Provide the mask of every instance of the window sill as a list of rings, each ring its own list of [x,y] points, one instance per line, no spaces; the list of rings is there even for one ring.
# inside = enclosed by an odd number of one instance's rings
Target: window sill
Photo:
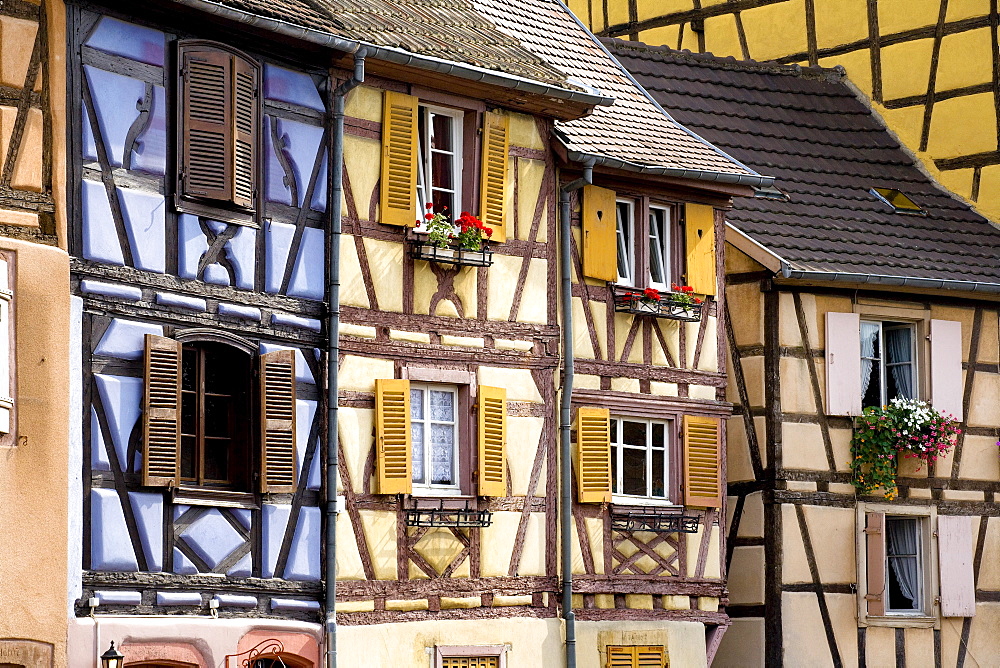
[[[176,504],[251,509],[258,509],[259,505],[256,495],[252,493],[203,488],[185,487],[177,487],[172,489],[172,501]]]
[[[676,509],[678,511],[682,511],[685,506],[676,504],[666,499],[661,498],[632,496],[617,494],[612,494],[612,503],[617,505],[626,506],[651,506]]]
[[[910,615],[900,614],[898,615],[872,616],[867,616],[859,621],[859,626],[864,627],[873,626],[899,628],[937,628],[941,620],[937,617],[922,615]]]

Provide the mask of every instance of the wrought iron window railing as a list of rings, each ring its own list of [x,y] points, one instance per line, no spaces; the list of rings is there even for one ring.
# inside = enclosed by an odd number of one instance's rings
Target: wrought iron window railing
[[[698,533],[700,518],[695,515],[687,515],[674,509],[651,507],[629,507],[613,506],[610,514],[612,530],[624,532],[642,532],[640,531],[679,533]]]
[[[641,315],[646,315],[683,321],[696,322],[701,321],[705,302],[699,303],[692,303],[693,298],[685,294],[665,292],[650,297],[644,290],[612,285],[615,311]]]
[[[458,499],[443,497],[435,499],[417,498],[411,498],[407,507],[404,508],[407,526],[414,527],[489,527],[492,522],[492,515],[490,511],[477,508],[475,499]]]

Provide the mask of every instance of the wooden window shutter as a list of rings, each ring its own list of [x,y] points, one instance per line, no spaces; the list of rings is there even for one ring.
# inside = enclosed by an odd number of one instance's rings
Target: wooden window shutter
[[[720,419],[715,418],[685,415],[682,422],[684,455],[685,505],[701,507],[720,508],[722,500]]]
[[[717,277],[715,247],[715,211],[711,205],[687,204],[685,208],[686,266],[686,281],[696,294],[716,295]]]
[[[412,490],[412,478],[410,410],[410,400],[409,381],[404,379],[376,379],[376,408],[377,472],[378,494],[409,494]]]
[[[963,347],[961,323],[956,321],[930,320],[931,354],[930,358],[931,402],[935,409],[952,415],[959,420],[963,420],[963,404],[964,390],[962,365]]]
[[[616,224],[617,216],[615,191],[595,186],[584,186],[582,195],[583,273],[587,277],[603,281],[614,282],[618,279]]]
[[[418,149],[418,99],[413,96],[385,90],[382,129],[382,152],[380,194],[380,215],[382,224],[405,226],[414,226],[418,215],[416,198]]]
[[[16,352],[12,344],[12,318],[14,313],[13,304],[13,291],[10,283],[9,264],[7,260],[0,258],[0,434],[10,434],[14,429],[12,417],[14,406],[14,389],[11,383],[12,370],[16,365]]]
[[[607,646],[607,668],[665,668],[666,655],[664,646]]]
[[[501,242],[506,241],[506,217],[505,196],[507,177],[509,138],[509,118],[505,113],[485,112],[484,117],[482,139],[482,157],[480,199],[480,218],[487,227],[493,230],[491,240]]]
[[[260,356],[259,384],[261,415],[261,459],[260,492],[290,493],[295,491],[297,475],[296,467],[296,411],[295,350],[280,350]]]
[[[143,486],[175,486],[179,480],[181,365],[182,344],[175,340],[146,333],[145,338],[144,365],[143,433]]]
[[[885,616],[885,611],[885,542],[884,535],[885,517],[883,512],[867,512],[865,516],[866,574],[866,607],[868,616]]]
[[[257,187],[256,170],[259,120],[259,66],[245,55],[221,46],[194,40],[179,42],[181,106],[180,161],[181,174],[179,191],[182,196],[222,201],[250,210],[255,208]]]
[[[610,436],[610,418],[608,409],[582,407],[577,410],[577,438],[576,477],[578,485],[578,503],[599,503],[611,501]]]
[[[973,563],[972,518],[968,516],[941,516],[937,518],[940,585],[941,615],[945,617],[971,617],[975,615],[975,589]]]
[[[506,389],[486,386],[478,386],[478,409],[478,494],[482,496],[492,496],[501,497],[506,495],[506,431],[507,415]]]
[[[861,380],[860,315],[853,313],[831,312],[826,313],[826,335],[825,339],[826,369],[826,410],[828,415],[860,415],[862,410]]]

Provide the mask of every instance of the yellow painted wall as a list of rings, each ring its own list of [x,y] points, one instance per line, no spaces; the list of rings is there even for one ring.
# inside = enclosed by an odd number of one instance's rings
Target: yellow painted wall
[[[989,23],[989,3],[981,0],[876,0],[876,13],[869,17],[867,0],[814,0],[812,16],[806,9],[806,0],[786,0],[749,7],[734,2],[731,9],[719,7],[720,3],[691,0],[635,0],[638,23],[628,23],[628,0],[574,0],[569,7],[597,33],[659,45],[745,59],[844,67],[852,83],[873,101],[872,105],[890,127],[945,187],[973,203],[980,212],[995,221],[1000,220],[1000,160],[998,153],[998,123],[992,88],[994,81],[993,49]],[[940,43],[934,38],[944,8]],[[872,34],[868,25],[877,25],[877,34]]]

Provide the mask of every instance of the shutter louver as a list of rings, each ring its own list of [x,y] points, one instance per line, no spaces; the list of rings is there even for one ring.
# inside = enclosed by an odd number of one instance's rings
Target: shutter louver
[[[480,201],[480,218],[485,226],[492,229],[491,241],[504,242],[506,238],[505,193],[506,189],[509,142],[509,117],[504,113],[485,112],[484,119],[482,141],[482,155]]]
[[[865,516],[866,525],[864,530],[866,547],[866,598],[867,615],[872,616],[885,616],[885,568],[884,513],[878,512],[867,512]]]
[[[687,284],[692,287],[695,294],[715,295],[717,282],[716,270],[714,225],[715,221],[714,208],[709,205],[687,204],[685,208],[686,248],[687,269],[686,274]]]
[[[828,415],[860,415],[862,410],[861,375],[860,316],[855,313],[842,313],[830,311],[826,315],[826,335],[825,339],[826,359],[826,409]]]
[[[249,59],[229,50],[196,41],[180,43],[182,113],[181,117],[180,150],[181,179],[179,192],[183,196],[227,202],[249,210],[255,208],[258,111],[258,91],[259,68]]]
[[[175,486],[178,482],[178,468],[180,444],[180,379],[182,344],[175,340],[146,333],[145,338],[144,365],[143,437],[143,486]]]
[[[410,400],[409,381],[404,379],[376,379],[376,410],[377,472],[378,494],[409,494],[412,490],[411,434],[410,419]]]
[[[260,487],[260,492],[283,493],[294,493],[296,484],[295,428],[296,417],[295,350],[280,350],[260,355],[260,394],[262,443]]]
[[[963,354],[963,345],[961,327],[961,322],[932,319],[930,325],[931,353],[930,357],[931,379],[931,403],[935,409],[953,416],[958,420],[963,420],[963,400],[964,394],[962,360]]]
[[[610,451],[610,418],[608,409],[580,407],[577,413],[577,441],[576,474],[578,486],[578,502],[583,503],[594,503],[611,502]]]
[[[685,505],[710,508],[720,508],[722,499],[721,478],[720,419],[714,418],[684,415],[683,424]]]
[[[380,209],[381,223],[391,225],[414,226],[418,214],[416,201],[418,138],[418,99],[413,96],[386,90],[384,97],[382,132],[382,152],[380,198]]]
[[[506,389],[479,385],[479,431],[478,492],[481,496],[501,497],[506,495]]]
[[[584,186],[582,196],[583,271],[586,277],[609,282],[616,282],[618,278],[616,229],[617,225],[616,195],[615,191],[595,186]]]

